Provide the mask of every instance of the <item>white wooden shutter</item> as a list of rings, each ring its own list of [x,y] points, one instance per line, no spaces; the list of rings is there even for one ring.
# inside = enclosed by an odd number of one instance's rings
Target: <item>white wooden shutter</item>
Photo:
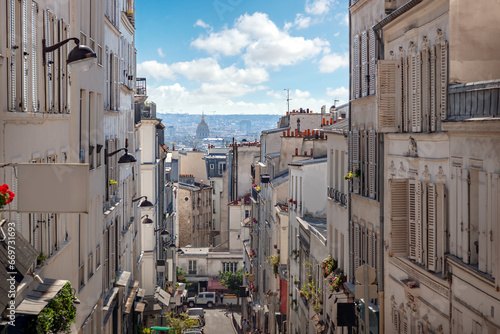
[[[360,192],[360,177],[354,177],[355,171],[360,169],[359,158],[359,130],[353,130],[352,133],[353,138],[352,139],[352,145],[353,167],[353,171],[352,169],[353,175],[353,192],[357,194],[361,193]]]
[[[353,171],[353,151],[352,147],[353,143],[353,135],[352,131],[349,131],[348,136],[348,146],[349,150],[348,153],[348,171]]]
[[[410,334],[410,331],[408,319],[405,317],[404,316],[402,325],[402,329],[401,333],[404,334]]]
[[[377,46],[375,33],[373,29],[369,29],[369,73],[370,77],[369,88],[369,94],[371,95],[375,94],[376,78],[376,74],[377,68],[376,64],[377,54]]]
[[[495,173],[491,175],[491,191],[489,211],[490,223],[489,227],[490,229],[489,233],[488,258],[488,273],[494,277],[500,277],[497,272],[499,267],[497,263],[497,247],[499,247],[497,241],[497,237],[498,229],[500,225],[500,185],[499,181],[500,175]]]
[[[418,213],[417,204],[417,187],[418,181],[410,180],[409,183],[409,195],[408,204],[409,226],[408,228],[409,232],[409,258],[415,260],[416,260],[417,256],[417,211]]]
[[[429,53],[426,47],[421,52],[421,109],[422,119],[421,123],[423,132],[431,132],[430,121],[430,113],[429,115],[430,103],[429,96],[430,96],[429,63]]]
[[[422,241],[423,237],[422,208],[422,192],[423,186],[422,182],[418,181],[417,183],[416,192],[416,222],[416,262],[423,264],[423,250]]]
[[[458,167],[452,165],[451,170],[450,180],[449,203],[450,212],[449,223],[449,241],[450,249],[448,250],[451,254],[461,258],[461,249],[459,253],[458,248],[457,240],[458,236],[461,236],[460,229],[460,223],[458,220],[457,210],[459,206],[457,205],[458,201],[458,188],[460,176],[460,171]]]
[[[399,311],[395,308],[393,308],[392,311],[392,322],[394,326],[394,333],[399,333],[400,331],[400,315]]]
[[[417,325],[417,334],[424,334],[424,326],[422,322],[418,322]]]
[[[361,256],[360,247],[361,249],[360,225],[357,223],[355,223],[354,228],[354,272],[361,264]]]
[[[430,90],[429,94],[430,104],[430,128],[431,132],[436,132],[436,123],[437,119],[436,112],[437,108],[436,93],[436,46],[434,45],[430,51]]]
[[[37,52],[38,44],[38,26],[37,22],[38,10],[38,4],[35,2],[31,2],[31,31],[32,35],[31,46],[31,84],[32,92],[31,96],[32,102],[32,108],[33,112],[39,112],[38,89],[38,78],[37,74],[39,66],[38,63],[38,56]]]
[[[398,102],[396,98],[397,94],[398,84],[397,86],[398,61],[394,60],[380,60],[378,63],[377,88],[378,115],[378,132],[398,132],[398,125],[397,108]]]
[[[376,238],[376,234],[375,232],[371,232],[370,235],[370,265],[374,267],[375,268],[377,268],[377,263],[376,258],[377,250],[376,243],[377,245]]]
[[[369,197],[376,199],[376,134],[375,130],[369,130],[369,143],[368,147],[369,163]]]
[[[402,100],[403,106],[402,110],[403,118],[403,132],[409,132],[410,128],[411,119],[409,115],[410,113],[410,95],[411,90],[409,88],[409,74],[408,57],[403,56],[402,63],[402,72],[403,78],[402,83],[403,81],[402,90]]]
[[[116,247],[116,222],[113,222],[110,228],[110,277],[110,281],[113,281],[116,269],[115,257]]]
[[[105,80],[104,101],[104,108],[109,109],[110,109],[110,69],[111,67],[109,59],[109,51],[108,47],[106,47],[105,58],[105,63],[104,61],[105,67]]]
[[[349,220],[349,279],[352,283],[353,280],[354,274],[354,229],[353,222]]]
[[[470,238],[469,211],[469,175],[467,169],[461,169],[460,188],[460,196],[459,209],[461,212],[461,216],[460,227],[462,231],[462,259],[465,263],[469,263],[470,259],[470,250],[469,246]]]
[[[410,84],[411,102],[411,106],[410,110],[411,114],[412,132],[421,132],[421,122],[422,118],[421,113],[421,68],[420,53],[414,53],[410,55]]]
[[[363,145],[362,152],[363,150],[362,172],[362,190],[363,196],[368,196],[369,194],[368,174],[369,152],[368,153],[369,147],[368,149],[369,142],[368,137],[368,133],[367,129],[362,131],[363,135],[362,136],[363,140],[362,147]]]
[[[22,71],[21,80],[22,78],[21,87],[22,91],[21,104],[21,111],[28,111],[29,102],[28,99],[28,89],[29,75],[28,71],[29,65],[29,58],[28,37],[28,5],[27,0],[21,0],[21,55]]]
[[[488,174],[482,171],[479,171],[479,175],[478,204],[479,205],[478,210],[478,234],[479,232],[478,241],[479,245],[478,254],[478,266],[479,270],[486,273],[488,271],[487,264],[487,248],[489,241],[488,216],[488,201],[489,197],[487,192],[488,186],[487,182]]]
[[[391,230],[390,234],[391,250],[394,256],[406,256],[408,252],[408,180],[404,179],[390,179],[391,192],[390,190],[391,196],[390,202],[391,208]]]
[[[368,90],[368,84],[367,80],[368,70],[368,40],[367,31],[363,31],[361,37],[361,81],[362,97],[367,96]]]
[[[441,272],[443,264],[445,252],[449,252],[447,251],[446,246],[448,242],[448,238],[447,233],[449,231],[447,225],[448,220],[447,217],[447,211],[446,202],[447,204],[446,188],[445,183],[440,182],[436,184],[435,211],[436,209],[436,239],[435,243],[436,261],[436,272]]]
[[[54,56],[53,80],[54,94],[54,112],[58,114],[61,110],[60,105],[60,88],[61,82],[60,78],[61,78],[60,68],[61,64],[60,63],[62,48],[60,48],[53,52]],[[55,16],[53,19],[53,28],[54,44],[60,42],[59,28],[60,24],[58,19]]]
[[[436,253],[437,239],[436,241],[437,233],[437,229],[436,222],[437,218],[436,209],[436,184],[430,183],[427,187],[427,262],[427,268],[431,271],[436,272],[437,252]]]
[[[8,72],[8,109],[11,111],[16,111],[17,107],[16,98],[17,100],[16,74],[17,62],[17,58],[18,47],[16,44],[16,0],[8,0],[9,11],[8,34],[8,44],[9,48],[8,53],[8,63],[9,67]]]
[[[104,267],[103,274],[105,291],[109,290],[108,289],[109,283],[109,253],[110,255],[109,248],[109,229],[106,229],[104,233],[103,242],[104,240],[104,246],[103,267]]]
[[[439,53],[439,57],[437,61],[439,64],[439,108],[441,120],[445,120],[447,116],[447,111],[446,107],[448,84],[448,45],[446,41],[445,41],[438,45]]]
[[[53,94],[53,84],[54,80],[53,73],[53,51],[45,54],[46,63],[45,68],[45,98],[46,102],[45,104],[46,108],[45,112],[53,112],[54,107]],[[53,33],[53,15],[50,10],[46,10],[45,17],[45,42],[46,46],[50,46],[54,44]]]
[[[360,77],[360,37],[359,35],[355,35],[353,41],[353,63],[352,67],[353,75],[352,81],[353,85],[354,100],[360,97],[360,81],[359,83]]]

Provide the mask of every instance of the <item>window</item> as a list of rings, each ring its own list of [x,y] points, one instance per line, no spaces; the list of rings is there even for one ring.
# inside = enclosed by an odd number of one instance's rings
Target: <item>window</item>
[[[85,265],[86,264],[82,263],[79,268],[79,291],[81,291],[85,285],[85,275],[84,277],[85,269]]]
[[[88,271],[88,279],[90,279],[93,275],[94,274],[93,271],[93,254],[91,253],[88,257],[88,261],[87,265]]]
[[[235,273],[237,270],[237,262],[223,262],[222,265],[222,271],[225,272],[231,272]]]
[[[215,165],[214,164],[210,164],[210,168],[212,171],[215,167]]]
[[[406,256],[418,263],[425,266],[428,270],[436,272],[441,271],[441,262],[443,255],[443,240],[445,217],[445,188],[444,183],[433,183],[404,179],[395,179],[390,181],[391,189],[391,197],[390,201],[391,209],[391,251],[394,256]]]
[[[96,267],[96,272],[98,270],[101,264],[101,254],[100,256],[101,249],[100,245],[97,245],[96,250],[96,264],[95,269]]]
[[[353,174],[351,179],[352,191],[357,194],[375,199],[377,194],[377,185],[376,158],[377,140],[375,130],[362,130],[354,129],[349,133],[350,155],[349,167]]]
[[[189,260],[189,264],[188,273],[190,275],[196,275],[197,273],[197,261],[195,260]]]
[[[226,170],[226,162],[219,162],[219,170],[218,172],[220,176],[223,172],[227,171]]]
[[[248,218],[250,215],[250,210],[245,210],[245,218]]]

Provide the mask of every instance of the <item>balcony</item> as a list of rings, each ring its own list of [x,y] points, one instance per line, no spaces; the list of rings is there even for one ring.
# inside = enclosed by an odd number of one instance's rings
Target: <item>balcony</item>
[[[251,199],[256,203],[258,203],[258,196],[259,192],[253,187],[252,188]]]
[[[336,202],[342,206],[347,206],[347,194],[342,193],[341,191],[330,187],[328,187],[327,190],[327,194],[328,198]]]
[[[448,90],[448,115],[447,120],[456,121],[473,118],[500,117],[500,80],[492,80],[490,81],[486,81],[462,84],[450,86]]]

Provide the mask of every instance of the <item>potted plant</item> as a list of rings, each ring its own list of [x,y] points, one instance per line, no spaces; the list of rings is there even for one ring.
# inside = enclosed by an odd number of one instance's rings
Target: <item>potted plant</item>
[[[280,262],[279,254],[275,254],[277,255],[270,255],[266,261],[266,263],[271,264],[273,267],[273,272],[276,278],[278,276],[279,270],[278,272],[279,266],[279,260]]]
[[[110,179],[109,182],[110,185],[116,185],[114,186],[118,185],[118,182],[112,179]]]
[[[42,252],[41,251],[37,258],[37,265],[42,266],[44,266],[45,262],[45,261],[47,258],[47,256]]]
[[[334,271],[337,267],[337,261],[335,260],[330,256],[326,257],[321,263],[320,267],[322,268],[324,277],[328,277],[331,273],[335,272]]]
[[[15,196],[15,195],[11,190],[10,192],[8,185],[6,184],[4,184],[0,186],[0,209],[6,205],[12,202]]]

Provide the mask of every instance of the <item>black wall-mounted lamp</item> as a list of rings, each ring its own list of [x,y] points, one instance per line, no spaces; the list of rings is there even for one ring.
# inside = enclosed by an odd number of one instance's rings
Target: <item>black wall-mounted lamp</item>
[[[141,202],[140,207],[142,208],[149,207],[153,207],[154,205],[153,203],[147,200],[147,196],[141,196],[141,197],[134,199],[132,199],[132,202],[135,202],[143,198],[145,198],[145,200]]]
[[[55,51],[62,46],[72,40],[77,44],[70,52],[67,59],[67,64],[73,69],[79,71],[87,71],[96,61],[97,56],[95,52],[89,47],[84,45],[80,45],[80,39],[73,37],[62,41],[51,46],[45,46],[45,39],[42,39],[43,55],[43,65],[47,64],[46,63],[46,53]]]
[[[153,220],[148,217],[148,215],[143,216],[140,218],[142,218],[146,217],[144,218],[146,219],[142,220],[142,224],[146,224],[148,225],[153,223]]]
[[[110,157],[116,154],[121,151],[125,151],[125,153],[119,158],[118,163],[123,164],[131,165],[137,161],[135,158],[135,157],[128,153],[128,149],[126,148],[121,148],[113,152],[107,154],[107,157]]]

